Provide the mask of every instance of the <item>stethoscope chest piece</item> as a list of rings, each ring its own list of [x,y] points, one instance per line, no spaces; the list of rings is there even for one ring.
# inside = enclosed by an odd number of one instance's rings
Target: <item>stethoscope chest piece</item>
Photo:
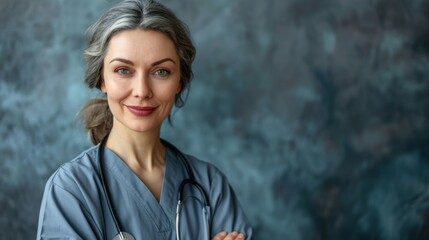
[[[117,234],[113,239],[114,240],[135,240],[135,238],[130,234],[126,232],[121,232]]]

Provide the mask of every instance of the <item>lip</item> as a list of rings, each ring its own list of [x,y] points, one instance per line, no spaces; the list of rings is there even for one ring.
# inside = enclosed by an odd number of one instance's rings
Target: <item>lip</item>
[[[158,107],[144,106],[130,106],[126,105],[126,106],[130,112],[139,117],[143,117],[151,115],[157,108]]]

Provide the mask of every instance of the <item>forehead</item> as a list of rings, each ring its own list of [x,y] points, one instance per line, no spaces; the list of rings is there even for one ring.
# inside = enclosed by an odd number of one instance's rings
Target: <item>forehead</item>
[[[120,57],[128,58],[133,61],[142,60],[155,61],[159,58],[170,57],[178,60],[179,59],[176,48],[173,41],[165,34],[158,31],[150,30],[135,29],[133,30],[127,30],[116,33],[110,40],[109,42],[105,59]]]

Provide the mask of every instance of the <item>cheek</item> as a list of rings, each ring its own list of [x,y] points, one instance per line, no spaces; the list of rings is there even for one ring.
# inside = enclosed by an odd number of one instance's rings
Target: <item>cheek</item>
[[[108,98],[108,99],[117,101],[122,99],[128,96],[130,91],[129,92],[129,87],[128,85],[123,83],[121,85],[121,82],[112,80],[110,75],[106,74],[101,86],[102,92],[106,93]]]
[[[106,92],[108,103],[111,108],[115,108],[116,105],[120,104],[126,99],[128,95],[120,88],[106,84]]]
[[[163,99],[170,102],[174,102],[175,98],[175,97],[180,91],[180,84],[179,87],[176,85],[173,86],[169,87],[168,89],[164,89],[163,93],[162,91],[163,97]]]

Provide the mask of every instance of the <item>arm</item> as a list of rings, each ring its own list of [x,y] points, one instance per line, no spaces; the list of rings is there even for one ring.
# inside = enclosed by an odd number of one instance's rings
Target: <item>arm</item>
[[[99,227],[95,222],[91,214],[79,198],[74,195],[63,187],[55,184],[53,180],[54,176],[47,182],[40,210],[37,235],[37,239],[71,239],[75,240],[80,239],[102,239],[101,231]]]
[[[237,199],[233,190],[225,176],[220,171],[212,185],[211,196],[217,196],[214,202],[212,202],[213,213],[212,218],[212,236],[215,240],[252,239],[252,230],[248,223],[247,219]]]

